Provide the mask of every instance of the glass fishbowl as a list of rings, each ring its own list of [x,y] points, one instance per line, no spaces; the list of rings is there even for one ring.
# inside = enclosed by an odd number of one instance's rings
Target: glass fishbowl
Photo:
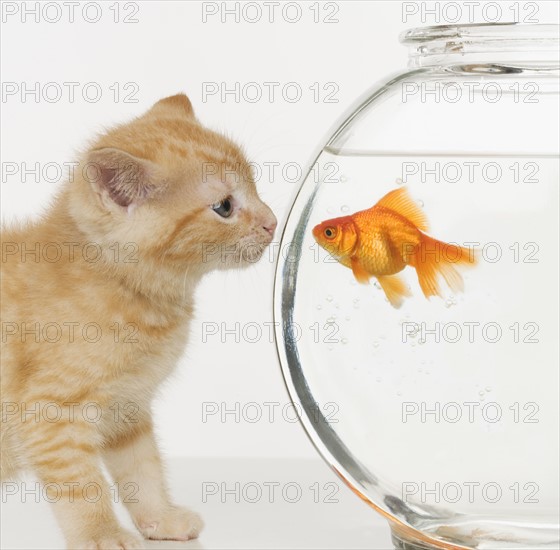
[[[400,41],[409,48],[409,69],[373,86],[350,110],[314,159],[290,211],[283,234],[275,281],[274,310],[278,351],[287,387],[296,406],[302,411],[302,424],[320,453],[354,493],[389,520],[396,548],[438,548],[517,549],[559,548],[559,134],[559,30],[557,25],[486,24],[419,28],[402,33]]]

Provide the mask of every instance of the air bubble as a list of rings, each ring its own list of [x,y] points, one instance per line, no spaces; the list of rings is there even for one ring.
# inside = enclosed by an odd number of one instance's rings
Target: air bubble
[[[484,397],[485,393],[485,391],[480,391],[479,394],[479,396]]]
[[[376,348],[380,347],[379,346],[379,341],[374,341],[373,343],[373,347]]]
[[[333,298],[333,296],[331,295],[327,295],[326,297],[326,301],[331,302],[332,302]]]
[[[348,343],[348,339],[346,338],[342,338],[341,341],[342,344],[345,345]]]
[[[448,308],[449,308],[457,304],[457,301],[455,297],[453,296],[451,296],[445,300],[445,307]]]
[[[322,309],[322,305],[320,304],[319,303],[316,307],[317,310],[321,310]]]
[[[330,317],[326,320],[327,325],[328,324],[334,324],[336,321],[336,317],[334,316],[332,316]]]
[[[396,184],[398,185],[402,185],[403,183],[403,182],[402,178],[397,178],[395,181]]]
[[[488,386],[485,388],[486,392],[491,392],[492,390],[492,388]]]
[[[416,326],[406,335],[411,338],[416,338],[419,332],[419,327]],[[401,324],[403,324],[402,322]]]
[[[396,394],[398,396],[402,396],[402,392],[401,391],[397,391]]]
[[[349,211],[349,207],[348,205],[344,205],[340,207],[342,212],[346,212]]]
[[[347,175],[346,177],[343,173],[343,175],[340,175],[339,180],[341,182],[346,182],[348,180]]]

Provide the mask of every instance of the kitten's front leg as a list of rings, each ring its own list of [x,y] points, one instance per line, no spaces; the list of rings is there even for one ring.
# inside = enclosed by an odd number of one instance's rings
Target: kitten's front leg
[[[54,503],[54,511],[65,536],[68,549],[138,549],[143,547],[141,539],[120,527],[113,511],[110,488],[100,468],[100,457],[97,444],[98,432],[94,425],[81,419],[65,417],[52,421],[46,421],[42,416],[39,421],[22,423],[20,429],[24,440],[28,458],[38,476],[44,485],[44,494],[48,501]],[[54,403],[46,404],[36,403],[45,407]],[[61,405],[59,410],[68,410]]]
[[[122,436],[111,445],[106,447],[104,456],[106,464],[118,487],[120,498],[127,507],[137,527],[146,538],[160,540],[178,540],[185,541],[197,537],[204,525],[199,515],[187,509],[171,504],[166,486],[161,459],[154,437],[151,425],[145,424]]]

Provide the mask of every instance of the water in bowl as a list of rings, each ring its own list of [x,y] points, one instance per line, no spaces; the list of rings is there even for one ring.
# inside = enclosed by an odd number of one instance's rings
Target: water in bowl
[[[477,548],[553,547],[558,544],[558,339],[559,161],[555,156],[410,155],[405,152],[356,154],[326,148],[317,159],[298,196],[283,238],[291,241],[292,256],[283,266],[283,283],[277,308],[284,323],[279,333],[289,364],[289,384],[305,410],[304,425],[325,457],[364,499],[394,518],[442,540]],[[322,221],[369,208],[391,190],[404,185],[426,213],[434,238],[476,248],[479,260],[475,268],[462,270],[465,292],[426,299],[421,292],[414,269],[406,267],[403,274],[412,293],[398,310],[390,305],[374,278],[369,285],[358,284],[351,270],[341,265],[314,241],[311,229]]]

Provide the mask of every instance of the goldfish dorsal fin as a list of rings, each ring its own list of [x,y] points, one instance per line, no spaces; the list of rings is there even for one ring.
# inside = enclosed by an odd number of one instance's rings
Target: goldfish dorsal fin
[[[406,188],[402,187],[394,190],[386,194],[383,198],[379,200],[376,206],[381,206],[396,212],[411,222],[419,229],[427,233],[429,225],[425,214],[419,205],[410,197]]]

